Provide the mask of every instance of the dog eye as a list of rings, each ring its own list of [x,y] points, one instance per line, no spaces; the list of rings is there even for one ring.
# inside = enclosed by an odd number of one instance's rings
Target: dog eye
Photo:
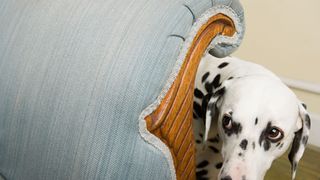
[[[269,131],[267,137],[271,142],[276,142],[282,139],[283,137],[283,133],[281,129],[280,131],[280,129],[276,127],[272,127]]]
[[[232,127],[232,119],[231,115],[227,114],[226,113],[223,117],[222,122],[223,127],[227,129],[231,129]]]

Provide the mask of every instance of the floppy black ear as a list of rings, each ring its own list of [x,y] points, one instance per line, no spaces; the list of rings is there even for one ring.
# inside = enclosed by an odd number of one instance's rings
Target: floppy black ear
[[[205,131],[203,139],[203,142],[207,142],[206,141],[208,137],[209,132],[212,121],[218,114],[218,110],[217,103],[224,94],[225,92],[225,86],[221,86],[221,88],[216,89],[212,95],[210,95],[209,100],[206,107],[205,118]]]
[[[303,155],[308,139],[311,125],[310,118],[306,110],[306,106],[303,104],[299,104],[299,117],[298,121],[302,121],[297,123],[300,124],[301,128],[297,131],[295,133],[290,152],[288,156],[291,164],[292,175],[292,179],[295,179],[296,171],[298,164],[299,161]]]

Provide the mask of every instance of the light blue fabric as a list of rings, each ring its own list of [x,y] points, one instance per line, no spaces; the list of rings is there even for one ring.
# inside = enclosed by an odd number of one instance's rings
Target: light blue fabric
[[[175,0],[58,0],[50,1],[40,0],[36,1],[24,0],[3,0],[0,4],[0,174],[11,180],[76,179],[171,179],[168,162],[161,151],[143,140],[138,133],[138,118],[141,111],[156,99],[171,73],[183,41],[172,34],[187,37],[192,26],[193,19],[187,5],[197,17],[211,6],[212,0],[193,1]]]
[[[227,56],[234,52],[240,45],[240,43],[241,43],[245,33],[245,25],[244,12],[242,7],[239,1],[237,0],[212,0],[213,5],[216,6],[222,5],[225,6],[230,7],[234,12],[239,20],[238,24],[236,24],[240,27],[241,31],[240,33],[238,29],[238,33],[239,37],[236,43],[232,43],[222,42],[218,43],[215,47],[210,50],[210,54],[211,54],[217,57],[222,58]]]

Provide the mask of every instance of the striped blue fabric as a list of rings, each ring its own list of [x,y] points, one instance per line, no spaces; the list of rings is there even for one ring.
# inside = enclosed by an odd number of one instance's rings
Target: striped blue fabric
[[[2,0],[0,4],[0,174],[7,179],[21,180],[82,179],[172,179],[167,160],[161,151],[143,140],[139,134],[138,119],[141,111],[156,99],[167,80],[176,61],[184,39],[174,35],[187,36],[192,26],[193,20],[213,5],[211,0],[65,0],[48,1],[44,0]]]

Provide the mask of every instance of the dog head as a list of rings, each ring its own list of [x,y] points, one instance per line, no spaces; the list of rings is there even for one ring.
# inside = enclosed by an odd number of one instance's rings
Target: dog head
[[[310,119],[304,106],[298,100],[294,93],[278,79],[272,78],[267,76],[257,75],[230,79],[222,83],[221,87],[215,91],[209,101],[206,114],[206,135],[214,114],[218,119],[218,127],[220,136],[223,141],[222,154],[224,161],[223,166],[219,174],[219,179],[224,180],[244,180],[242,179],[252,180],[263,179],[266,172],[270,167],[274,159],[282,155],[289,147],[292,144],[289,157],[292,167],[292,179],[294,179],[297,165],[303,154],[308,138],[310,126]]]

